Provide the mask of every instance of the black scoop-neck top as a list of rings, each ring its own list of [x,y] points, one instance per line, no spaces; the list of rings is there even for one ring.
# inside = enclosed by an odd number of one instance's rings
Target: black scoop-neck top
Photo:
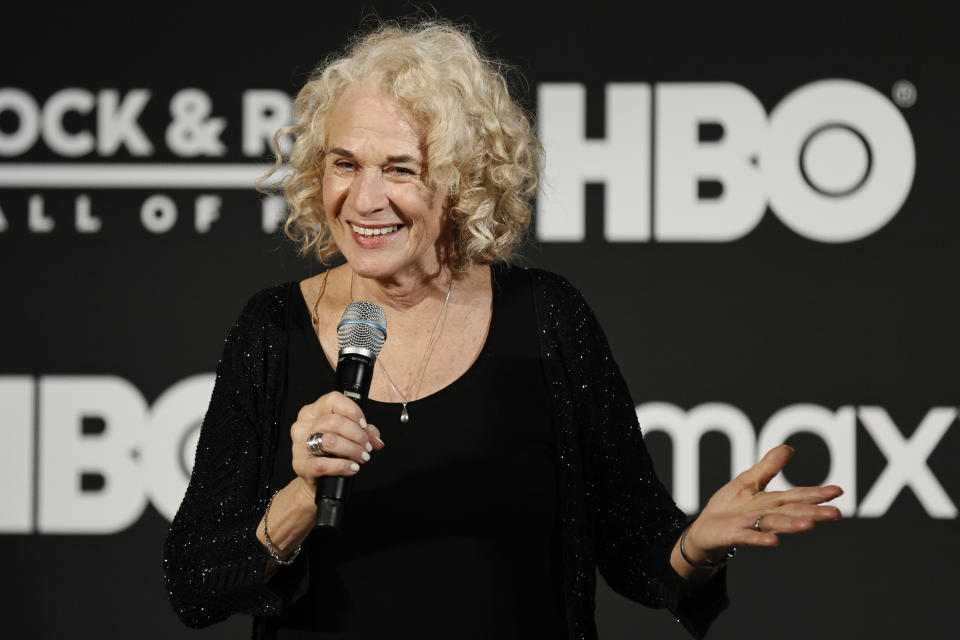
[[[544,381],[530,279],[521,269],[492,268],[493,308],[487,339],[477,359],[460,378],[433,394],[408,403],[410,422],[400,423],[401,404],[367,401],[366,419],[380,428],[385,445],[353,478],[342,532],[313,531],[305,544],[299,566],[283,567],[273,580],[298,582],[280,591],[294,594],[284,617],[276,622],[279,638],[377,638],[566,638],[561,572],[556,447],[550,400]],[[287,398],[272,480],[276,489],[292,481],[290,427],[300,408],[334,387],[335,375],[314,332],[306,302],[296,285],[289,325]]]

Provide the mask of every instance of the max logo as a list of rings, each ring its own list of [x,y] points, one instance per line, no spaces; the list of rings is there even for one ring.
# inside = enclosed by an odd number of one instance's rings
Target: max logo
[[[645,435],[661,430],[670,438],[673,460],[673,497],[685,512],[694,513],[700,510],[699,481],[699,462],[700,440],[706,432],[720,432],[730,441],[730,469],[735,474],[750,467],[763,453],[798,433],[808,433],[823,439],[830,456],[829,471],[821,484],[838,484],[845,489],[844,495],[831,502],[845,514],[861,517],[879,517],[884,515],[903,489],[910,488],[928,514],[936,518],[951,519],[957,517],[957,508],[927,464],[927,460],[957,418],[956,407],[932,407],[909,437],[905,437],[884,408],[879,406],[841,407],[835,411],[814,404],[798,404],[785,407],[772,415],[758,433],[743,412],[727,403],[707,403],[685,411],[669,403],[651,402],[637,407],[638,420]],[[887,460],[886,466],[857,504],[857,426],[858,420]],[[768,485],[767,490],[776,491],[792,488],[781,473]]]

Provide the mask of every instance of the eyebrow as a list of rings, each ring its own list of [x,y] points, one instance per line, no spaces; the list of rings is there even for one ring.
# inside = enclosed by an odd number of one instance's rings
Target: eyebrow
[[[410,154],[401,154],[397,155],[387,155],[386,161],[392,163],[404,163],[421,164],[419,160]],[[355,155],[352,151],[338,147],[334,147],[329,150],[329,153],[338,155],[347,158],[353,159]]]
[[[387,156],[387,161],[393,163],[405,163],[420,164],[419,160],[413,156],[408,154],[402,154],[398,155],[393,155]]]

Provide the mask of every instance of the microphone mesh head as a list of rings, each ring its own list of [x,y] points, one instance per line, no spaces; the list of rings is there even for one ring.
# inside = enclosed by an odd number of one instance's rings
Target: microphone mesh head
[[[337,329],[338,335],[338,346],[341,351],[347,348],[362,348],[370,351],[376,359],[386,339],[386,318],[383,309],[375,303],[364,301],[354,301],[346,308]]]

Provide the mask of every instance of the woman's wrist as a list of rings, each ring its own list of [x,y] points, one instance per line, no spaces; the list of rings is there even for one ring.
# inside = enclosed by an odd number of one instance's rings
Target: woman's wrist
[[[290,484],[274,494],[257,528],[256,535],[261,544],[269,552],[273,552],[283,557],[299,546],[309,533],[315,521],[316,507],[312,493],[295,485],[302,482],[299,478],[295,478]]]
[[[280,565],[291,565],[300,552],[302,546],[298,545],[291,554],[287,555],[285,551],[278,550],[274,544],[269,532],[269,516],[271,507],[279,491],[276,491],[268,503],[262,518],[263,534],[263,538],[262,542],[270,556]],[[282,552],[287,557],[281,557]]]
[[[707,549],[699,543],[699,525],[703,524],[696,520],[688,525],[681,535],[679,546],[682,557],[688,564],[697,569],[717,569],[721,567],[736,554],[736,547]]]
[[[316,484],[311,484],[302,478],[298,476],[283,490],[293,489],[295,494],[291,499],[296,503],[297,509],[307,513],[316,511]]]

